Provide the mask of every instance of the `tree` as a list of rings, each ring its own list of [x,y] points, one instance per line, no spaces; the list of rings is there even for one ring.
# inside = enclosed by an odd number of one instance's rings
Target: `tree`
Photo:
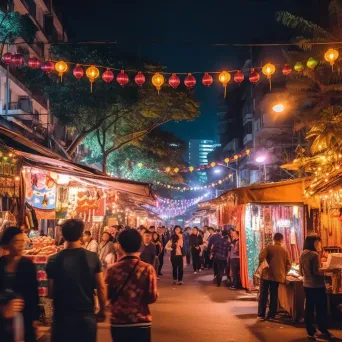
[[[136,140],[142,138],[156,128],[171,120],[179,121],[184,120],[194,120],[199,114],[197,102],[193,100],[191,94],[183,89],[172,89],[167,86],[163,87],[159,96],[147,76],[147,81],[141,89],[131,81],[130,85],[123,88],[116,83],[106,84],[101,80],[96,80],[91,95],[89,80],[85,77],[78,81],[69,73],[63,77],[63,83],[52,77],[48,78],[41,73],[37,72],[33,76],[31,70],[26,70],[28,79],[32,80],[32,84],[42,88],[51,101],[51,111],[62,123],[74,127],[76,132],[72,141],[64,150],[68,157],[72,156],[79,144],[90,134],[95,132],[98,136],[102,136],[101,142],[105,160],[112,153]],[[121,55],[113,45],[106,46],[80,45],[72,45],[62,46],[58,45],[52,48],[51,53],[54,59],[63,59],[69,61],[81,61],[88,64],[104,65],[119,68],[148,70],[152,73],[160,67],[148,61],[141,61],[134,57]],[[103,168],[106,169],[106,160]]]
[[[165,132],[157,128],[149,134],[140,139],[136,139],[131,145],[122,147],[119,151],[117,150],[110,154],[106,160],[107,166],[106,171],[112,174],[116,177],[133,179],[143,181],[149,181],[174,182],[181,183],[184,181],[181,174],[172,172],[168,173],[158,172],[158,168],[165,168],[165,166],[171,166],[181,168],[185,167],[183,157],[186,149],[184,142],[169,132]],[[107,133],[101,132],[100,130],[95,133],[90,134],[85,140],[85,145],[91,152],[83,161],[90,164],[99,164],[103,169],[105,152],[103,149],[103,140]],[[142,163],[145,167],[139,168],[138,163]],[[108,149],[109,144],[104,148]]]
[[[325,52],[330,45],[315,45],[314,42],[327,42],[340,41],[342,34],[342,0],[331,0],[329,6],[329,17],[330,27],[325,29],[316,24],[286,12],[278,13],[277,19],[285,25],[300,31],[302,35],[296,38],[298,49],[294,51],[288,51],[287,55],[290,60],[305,62],[312,56],[319,56],[319,63],[315,70],[305,69],[301,75],[296,75],[287,81],[287,90],[293,97],[298,106],[298,113],[301,124],[298,128],[307,127],[306,138],[308,142],[307,150],[299,148],[297,152],[297,158],[290,164],[283,166],[288,169],[299,170],[300,175],[306,172],[326,179],[329,174],[340,167],[342,140],[342,104],[341,100],[342,80],[340,72],[341,57],[337,61],[334,70],[323,58]]]
[[[32,43],[34,39],[36,33],[38,29],[32,21],[28,15],[22,15],[18,12],[10,11],[4,12],[0,10],[0,34],[1,48],[0,52],[2,56],[2,54],[6,43],[13,44],[18,38],[22,38],[26,43]]]

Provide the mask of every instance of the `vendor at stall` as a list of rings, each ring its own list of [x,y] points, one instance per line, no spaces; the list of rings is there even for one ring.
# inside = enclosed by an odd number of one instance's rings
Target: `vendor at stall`
[[[325,270],[320,267],[320,256],[318,251],[321,251],[321,239],[317,236],[309,236],[305,238],[304,249],[300,257],[300,271],[304,277],[303,282],[306,301],[305,308],[305,323],[307,332],[309,336],[318,340],[319,338],[332,339],[333,337],[331,333],[327,330],[328,326],[327,297],[325,288],[324,275]],[[316,312],[316,325],[318,326],[319,332],[315,328],[314,324],[315,310]]]

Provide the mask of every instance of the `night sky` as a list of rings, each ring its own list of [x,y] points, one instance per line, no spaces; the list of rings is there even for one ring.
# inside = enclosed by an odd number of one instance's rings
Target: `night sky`
[[[140,44],[140,54],[168,67],[168,71],[176,72],[213,71],[242,67],[245,58],[248,54],[248,48],[226,47],[213,47],[206,43],[250,43],[272,41],[281,41],[287,38],[289,34],[282,29],[281,25],[276,23],[274,14],[279,8],[302,14],[295,0],[273,1],[269,0],[251,1],[242,0],[236,1],[202,0],[204,1],[184,0],[163,1],[159,0],[142,1],[84,0],[59,0],[54,2],[63,13],[63,20],[70,40],[78,41],[93,40],[119,40],[123,49],[129,49],[138,55],[139,49],[138,42],[147,41],[175,42],[152,45],[148,44]],[[187,123],[171,123],[163,128],[172,131],[183,139],[196,138],[216,138],[216,115],[218,104],[222,99],[221,86],[217,85],[208,89],[203,86],[198,76],[195,94],[201,105],[201,117],[195,121]],[[310,1],[301,1],[302,11],[305,7],[305,3],[310,4]],[[189,41],[193,44],[182,44]]]

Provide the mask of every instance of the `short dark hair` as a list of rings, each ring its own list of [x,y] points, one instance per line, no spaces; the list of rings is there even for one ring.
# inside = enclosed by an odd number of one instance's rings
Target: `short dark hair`
[[[305,239],[304,245],[303,249],[305,250],[305,249],[313,251],[316,251],[315,244],[316,241],[321,241],[321,238],[319,236],[315,235],[310,235],[312,236],[307,236]]]
[[[222,236],[225,237],[229,236],[229,235],[228,231],[224,230],[222,232]]]
[[[83,232],[83,235],[91,236],[91,232],[88,230],[87,230]]]
[[[278,232],[274,234],[273,240],[276,241],[280,241],[284,240],[284,238],[283,234],[282,234]]]
[[[152,235],[152,234],[149,230],[145,229],[146,230],[142,233],[145,235],[145,234],[148,235]]]
[[[22,232],[20,228],[13,226],[12,226],[5,228],[5,229],[1,237],[0,244],[1,246],[5,246],[9,245],[12,239],[17,235],[22,234]]]
[[[208,230],[216,231],[215,230],[213,227],[208,227]],[[205,225],[204,227],[206,227]]]
[[[70,219],[65,221],[62,225],[62,234],[64,238],[67,242],[74,242],[78,241],[81,237],[84,229],[84,225],[83,221],[75,219]]]
[[[148,228],[150,229],[155,229],[155,226],[153,225]]]
[[[134,253],[138,252],[141,246],[142,242],[142,238],[138,231],[134,229],[126,229],[121,232],[120,233],[118,237],[118,241],[120,245],[124,252],[129,253]]]

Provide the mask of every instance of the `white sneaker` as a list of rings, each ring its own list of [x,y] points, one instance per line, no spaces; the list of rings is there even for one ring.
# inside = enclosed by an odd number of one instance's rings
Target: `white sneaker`
[[[197,272],[194,272],[195,275],[197,275]]]

